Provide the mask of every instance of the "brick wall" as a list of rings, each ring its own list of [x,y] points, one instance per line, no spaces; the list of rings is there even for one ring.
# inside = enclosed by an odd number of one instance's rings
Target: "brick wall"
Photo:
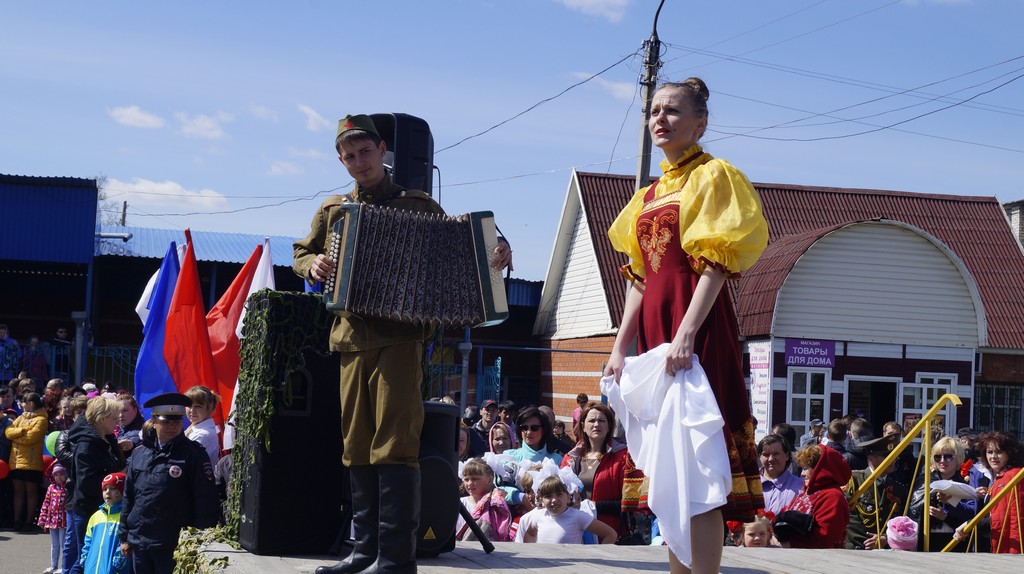
[[[978,383],[992,382],[997,383],[1024,383],[1024,356],[1018,355],[985,353],[982,359],[982,374]]]
[[[600,400],[600,376],[614,342],[614,335],[584,338],[546,341],[545,346],[549,348],[567,351],[598,351],[598,353],[582,353],[558,352],[546,353],[541,363],[541,381],[540,386],[542,402],[550,404],[559,418],[569,421],[576,406],[575,397],[580,393],[585,393],[593,400]]]

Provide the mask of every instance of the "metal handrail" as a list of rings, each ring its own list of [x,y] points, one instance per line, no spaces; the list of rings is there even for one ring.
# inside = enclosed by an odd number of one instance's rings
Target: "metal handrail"
[[[924,431],[922,438],[922,454],[925,461],[930,460],[931,454],[931,421],[950,403],[958,407],[963,403],[956,394],[947,393],[941,396],[879,465],[858,488],[849,500],[856,502],[880,478],[885,475],[887,470],[912,443],[916,437]],[[924,550],[928,550],[930,539],[930,515],[926,510],[923,514],[924,520]],[[924,492],[927,510],[927,503],[930,499],[930,472],[926,470],[924,474]],[[911,493],[908,491],[908,502]]]

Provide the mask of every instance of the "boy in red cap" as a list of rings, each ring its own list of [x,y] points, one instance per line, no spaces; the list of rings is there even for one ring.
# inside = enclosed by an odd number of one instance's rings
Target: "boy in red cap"
[[[127,476],[123,473],[117,472],[106,475],[101,484],[104,503],[100,507],[91,517],[87,525],[85,539],[79,561],[79,565],[85,574],[127,574],[130,570],[128,560],[121,554],[118,534],[123,495]]]

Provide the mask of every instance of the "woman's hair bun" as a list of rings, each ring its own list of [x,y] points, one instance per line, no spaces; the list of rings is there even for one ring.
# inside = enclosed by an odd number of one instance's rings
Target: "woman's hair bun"
[[[705,102],[709,99],[710,94],[708,89],[703,80],[697,77],[691,77],[682,82]]]

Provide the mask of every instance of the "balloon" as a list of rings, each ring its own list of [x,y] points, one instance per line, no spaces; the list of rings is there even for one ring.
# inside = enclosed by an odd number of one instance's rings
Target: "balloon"
[[[8,463],[0,458],[0,480],[4,479],[8,476],[10,469]]]
[[[60,431],[53,431],[46,436],[44,443],[44,454],[52,456],[55,456],[56,442]]]
[[[43,455],[43,470],[45,471],[49,469],[51,465],[55,462],[55,458],[50,455]]]

